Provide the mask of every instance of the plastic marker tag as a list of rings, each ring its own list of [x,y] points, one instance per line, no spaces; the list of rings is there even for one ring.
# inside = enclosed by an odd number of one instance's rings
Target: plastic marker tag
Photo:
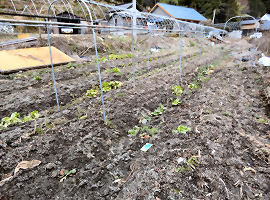
[[[141,152],[142,151],[146,152],[153,144],[147,143],[141,148]]]

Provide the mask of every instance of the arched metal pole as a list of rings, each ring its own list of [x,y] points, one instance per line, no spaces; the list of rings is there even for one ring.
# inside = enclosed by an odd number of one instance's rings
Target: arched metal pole
[[[149,76],[150,68],[150,62],[151,48],[151,38],[152,36],[151,31],[149,28],[148,37],[148,56],[147,69],[147,73],[148,75],[146,76]]]
[[[60,107],[59,102],[57,89],[56,84],[55,77],[54,68],[52,55],[51,44],[50,35],[50,31],[49,24],[47,24],[47,28],[48,42],[49,49],[50,59],[51,64],[52,76],[54,87],[55,94],[56,98],[57,106],[57,112],[61,111],[60,110]],[[53,4],[57,2],[59,0],[56,0],[51,3],[50,4],[47,11],[47,16],[49,16],[49,12]],[[46,18],[47,23],[48,22],[48,18]]]
[[[182,84],[182,33],[180,30],[179,35],[179,56],[180,54],[179,59],[179,72],[180,80],[180,84]]]
[[[248,14],[241,16],[236,16],[232,17],[228,20],[226,22],[224,26],[224,31],[226,31],[226,27],[228,22],[233,19],[238,18],[242,18],[249,17],[256,21],[256,18],[250,15],[246,15]],[[257,31],[257,25],[256,27],[256,33]],[[255,23],[256,25],[256,22]]]
[[[236,16],[232,17],[228,20],[226,22],[224,26],[224,31],[226,31],[226,27],[228,22],[233,19],[238,18],[243,18],[248,17],[252,18],[255,22],[255,31],[256,29],[255,33],[257,33],[258,28],[257,26],[257,22],[260,20],[256,20],[256,18],[250,15],[246,14],[247,15],[240,16]],[[255,52],[250,52],[252,53],[251,59],[252,61],[251,65],[254,67],[255,65]],[[256,36],[255,39],[255,49],[254,51],[256,50]]]
[[[135,75],[136,71],[135,66],[135,52],[134,54],[135,50],[134,52],[135,47],[133,46],[135,46],[134,41],[134,36],[135,32],[134,34],[134,29],[132,29],[131,34],[131,39],[132,45],[131,43],[132,58],[133,74],[133,86],[135,89],[136,85],[136,80]],[[134,24],[133,27],[135,26]]]
[[[97,66],[99,77],[99,81],[101,94],[102,106],[103,113],[104,123],[106,122],[106,113],[104,99],[102,83],[101,73],[99,59],[97,45],[95,32],[95,28],[92,28],[93,37],[95,49],[96,58],[97,62]],[[81,1],[84,5],[86,8],[88,12],[91,24],[92,25],[93,25],[93,21],[91,13],[89,8],[85,2],[86,1]]]

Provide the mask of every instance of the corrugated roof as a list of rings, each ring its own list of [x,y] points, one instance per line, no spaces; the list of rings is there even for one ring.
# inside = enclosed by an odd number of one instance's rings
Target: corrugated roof
[[[205,17],[198,12],[192,8],[189,8],[180,6],[170,5],[171,4],[158,3],[159,6],[165,10],[172,16],[175,18],[180,19],[190,20],[199,21],[203,21],[208,20]]]

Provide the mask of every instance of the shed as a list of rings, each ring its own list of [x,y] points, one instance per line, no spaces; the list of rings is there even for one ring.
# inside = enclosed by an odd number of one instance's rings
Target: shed
[[[60,13],[56,15],[56,19],[52,19],[52,21],[65,23],[82,24],[87,24],[87,22],[86,20],[81,18],[66,11],[61,13]],[[67,27],[54,27],[53,29],[53,33],[56,34],[87,34],[88,32],[88,28],[86,27],[77,28]]]
[[[198,23],[201,21],[206,21],[207,19],[193,8],[189,8],[185,7],[172,5],[163,3],[156,3],[154,7],[151,9],[150,13],[158,15],[166,16],[167,17],[171,17],[179,20],[191,22]]]
[[[241,29],[243,31],[243,35],[246,36],[247,34],[251,34],[255,32],[256,28],[258,29],[256,30],[259,30],[261,25],[261,20],[259,19],[255,19],[257,20],[245,20],[240,23]]]
[[[245,20],[241,22],[241,29],[244,30],[257,29],[255,28],[259,29],[260,27],[260,21],[259,19],[257,20]]]

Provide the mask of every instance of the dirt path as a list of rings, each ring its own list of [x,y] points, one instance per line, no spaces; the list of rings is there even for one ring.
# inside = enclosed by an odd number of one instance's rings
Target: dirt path
[[[1,162],[0,169],[1,179],[8,177],[19,161],[26,160],[41,159],[41,164],[33,169],[21,170],[10,180],[0,186],[0,199],[7,199],[161,199],[269,199],[269,118],[264,90],[269,69],[259,67],[252,71],[245,67],[246,63],[238,64],[236,54],[244,50],[222,45],[207,49],[202,54],[185,59],[183,80],[184,94],[179,98],[182,103],[177,106],[172,106],[172,100],[177,98],[172,92],[171,86],[179,83],[179,74],[175,55],[169,56],[152,65],[151,77],[146,78],[144,73],[137,74],[137,84],[135,89],[132,88],[132,80],[127,78],[125,73],[119,77],[123,84],[121,88],[105,93],[105,98],[108,121],[106,126],[103,122],[99,97],[90,99],[79,95],[71,101],[67,101],[61,112],[50,114],[51,105],[49,110],[43,112],[43,116],[35,122],[31,122],[11,127],[0,134]],[[60,182],[61,177],[59,173],[61,169],[70,169],[77,169],[76,175],[67,177],[64,182]],[[192,129],[185,134],[172,132],[180,125],[186,126]],[[161,104],[167,107],[162,114],[155,116],[151,114]],[[136,126],[146,129],[133,136],[127,133]],[[146,153],[139,150],[146,142],[154,144]],[[71,85],[84,79],[75,78]],[[36,132],[34,127],[40,127],[41,131]],[[111,80],[109,75],[104,80]],[[47,98],[40,103],[47,103]],[[78,88],[76,84],[74,90]],[[154,131],[154,135],[149,137]]]

